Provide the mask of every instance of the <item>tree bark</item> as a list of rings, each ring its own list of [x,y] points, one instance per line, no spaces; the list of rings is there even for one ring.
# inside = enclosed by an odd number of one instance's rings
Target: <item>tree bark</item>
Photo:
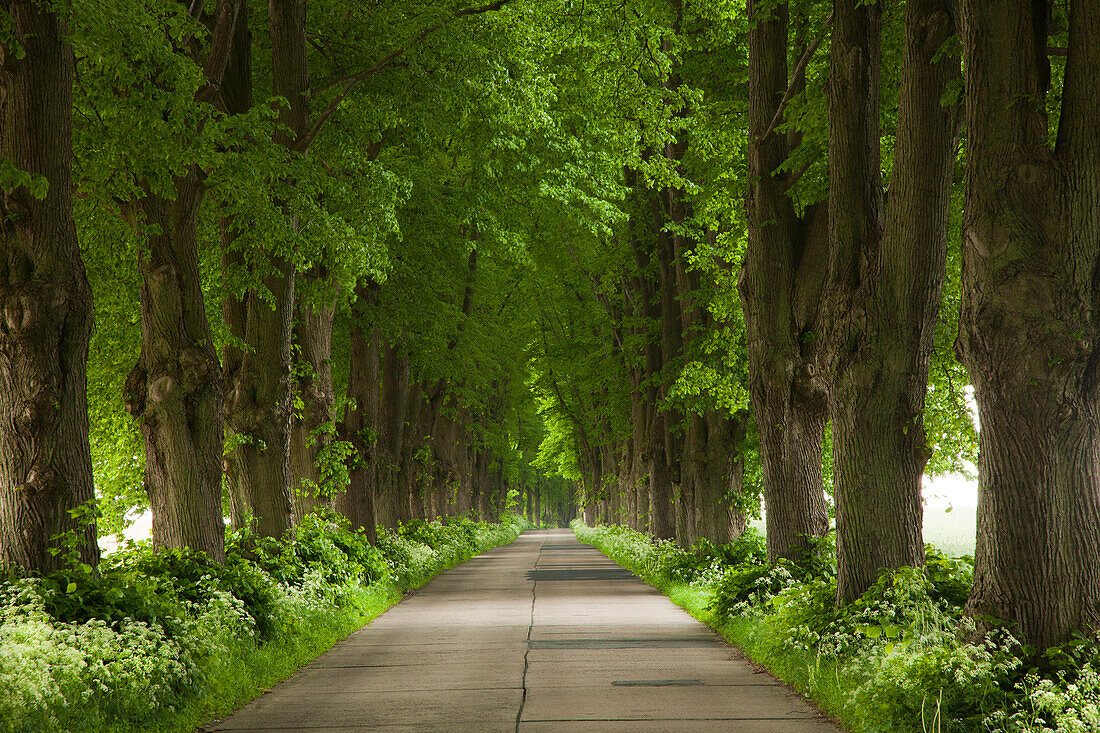
[[[245,341],[249,346],[236,373],[230,374],[230,387],[226,409],[227,420],[235,433],[243,438],[230,455],[230,493],[234,526],[239,526],[251,515],[253,530],[262,536],[280,536],[293,527],[293,506],[290,469],[292,382],[291,341],[293,323],[296,277],[296,266],[285,256],[269,254],[271,275],[265,278],[262,286],[271,296],[270,302],[254,289],[246,293],[247,313]],[[272,51],[272,87],[274,94],[288,100],[280,109],[273,141],[293,151],[308,130],[309,77],[306,53],[304,0],[269,0],[269,15]],[[286,215],[295,218],[289,210]]]
[[[408,520],[407,497],[403,495],[398,479],[400,470],[408,400],[410,369],[408,355],[403,344],[385,344],[382,348],[382,388],[380,408],[378,437],[378,479],[375,508],[378,525],[388,528],[396,528],[400,522]]]
[[[0,46],[0,159],[29,174],[46,178],[45,198],[36,198],[24,187],[3,188],[0,200],[0,461],[0,565],[11,564],[44,573],[66,564],[65,552],[50,554],[50,548],[65,548],[61,534],[74,531],[79,544],[74,548],[80,561],[94,566],[100,558],[94,516],[73,517],[69,512],[94,499],[87,410],[87,358],[93,320],[92,297],[78,246],[72,211],[72,93],[74,61],[61,19],[40,3],[3,0],[0,8],[9,18],[9,30],[24,54],[17,59],[14,46]]]
[[[127,411],[139,421],[146,449],[145,487],[153,516],[152,537],[156,545],[205,551],[218,562],[224,560],[224,527],[221,510],[224,377],[214,347],[201,286],[197,232],[199,213],[205,193],[205,174],[195,165],[173,178],[173,193],[167,196],[155,191],[144,181],[144,196],[135,204],[145,223],[153,227],[137,263],[143,280],[138,292],[142,310],[142,345],[138,361],[129,374],[125,388]],[[239,0],[217,0],[213,15],[205,20],[210,29],[205,59],[194,59],[201,64],[207,81],[196,94],[196,101],[215,101],[223,112],[227,109],[222,85],[232,59],[243,3]]]
[[[425,402],[419,381],[410,379],[406,392],[406,418],[401,447],[397,482],[403,514],[402,521],[406,522],[412,519],[423,518],[423,497],[420,490],[420,467],[416,461],[416,454],[422,443],[423,434],[417,430],[421,425]]]
[[[749,0],[749,139],[748,152],[749,188],[746,198],[748,245],[739,284],[746,329],[751,401],[759,435],[766,511],[768,556],[771,563],[783,558],[802,563],[810,549],[810,538],[823,536],[829,529],[822,482],[821,451],[826,409],[824,386],[815,367],[817,344],[820,339],[820,299],[827,258],[826,213],[822,205],[809,206],[802,217],[797,216],[788,189],[788,173],[777,171],[788,156],[795,142],[775,132],[771,122],[787,89],[788,7],[782,2],[765,15],[758,0]]]
[[[747,412],[734,417],[724,416],[713,410],[708,412],[701,430],[705,431],[705,440],[696,470],[697,520],[697,535],[715,544],[724,544],[739,536],[747,523],[747,517],[735,507],[730,498],[740,493],[744,467],[740,457],[739,447],[744,439],[746,430]]]
[[[292,416],[290,446],[290,476],[296,522],[319,507],[332,506],[334,497],[325,493],[317,457],[332,443],[335,402],[331,364],[333,323],[335,311],[335,299],[329,298],[313,304],[296,297],[296,311],[293,335],[303,369],[297,370],[294,391],[301,404],[301,410]],[[304,276],[314,281],[315,286],[322,288],[328,284],[329,277],[326,268],[316,266]]]
[[[948,213],[958,116],[956,109],[941,102],[948,85],[959,76],[959,61],[948,56],[935,61],[944,43],[955,31],[946,0],[912,0],[906,4],[905,49],[890,197],[884,222],[879,150],[880,6],[837,0],[830,77],[830,234],[829,323],[826,357],[833,439],[838,558],[838,602],[852,602],[873,584],[882,570],[923,565],[921,478],[929,456],[922,422],[931,350],[945,272]]]
[[[349,469],[349,482],[345,492],[337,497],[336,508],[350,520],[352,528],[364,530],[371,542],[375,541],[377,520],[375,502],[378,477],[378,450],[377,429],[380,413],[379,383],[380,379],[380,336],[377,329],[365,321],[364,313],[356,313],[353,319],[351,334],[351,362],[347,390],[347,405],[340,431],[341,438],[351,443],[355,450]],[[361,283],[355,288],[359,302],[365,304],[371,302],[375,296],[373,286]]]
[[[974,587],[966,609],[971,614],[1005,620],[1016,637],[1040,651],[1069,639],[1073,630],[1100,626],[1100,344],[1100,280],[1100,139],[1096,127],[1100,106],[1094,83],[1100,74],[1100,4],[1086,0],[1074,0],[1070,7],[1069,41],[1056,144],[1051,149],[1046,111],[1050,72],[1047,56],[1047,8],[1042,2],[964,0],[961,35],[966,59],[967,174],[963,245],[962,310],[957,348],[973,379],[981,420],[978,525]]]
[[[247,316],[244,339],[250,348],[242,357],[238,370],[232,376],[225,406],[226,418],[234,433],[242,439],[229,455],[229,486],[234,527],[250,526],[257,535],[268,537],[280,537],[292,528],[292,506],[289,469],[291,401],[291,362],[290,339],[293,320],[295,279],[293,266],[275,257],[275,274],[265,279],[264,285],[274,298],[274,308],[254,290],[249,293],[246,304]]]
[[[221,508],[223,428],[223,380],[203,299],[198,259],[197,218],[205,189],[199,171],[193,170],[175,180],[176,197],[173,201],[149,194],[140,203],[146,222],[157,228],[138,258],[142,280],[138,295],[142,308],[142,343],[140,355],[126,382],[126,409],[139,421],[146,449],[145,486],[152,514],[152,537],[156,546],[202,550],[219,562],[224,560],[224,527]]]

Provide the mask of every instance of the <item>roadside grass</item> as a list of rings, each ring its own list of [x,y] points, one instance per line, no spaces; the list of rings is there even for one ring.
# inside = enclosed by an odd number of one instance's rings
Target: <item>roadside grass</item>
[[[375,546],[331,515],[302,522],[293,541],[278,541],[237,534],[230,538],[225,566],[213,565],[204,554],[136,547],[111,555],[98,570],[78,566],[43,577],[0,576],[0,730],[4,733],[50,733],[68,731],[115,733],[186,733],[228,713],[262,693],[401,600],[404,592],[424,584],[437,574],[494,546],[510,543],[526,526],[526,521],[511,515],[497,525],[453,517],[447,523],[415,521],[395,532],[383,532]]]
[[[1042,655],[1042,669],[1023,662],[1020,644],[1003,628],[978,635],[974,623],[960,613],[972,580],[971,558],[953,558],[928,546],[924,571],[906,568],[885,575],[857,601],[841,609],[835,606],[835,557],[830,556],[830,538],[822,541],[809,571],[782,564],[768,566],[761,533],[750,531],[736,541],[716,547],[702,541],[687,549],[617,526],[588,527],[577,520],[572,526],[579,540],[592,545],[666,595],[700,621],[715,629],[753,661],[804,694],[852,733],[953,733],[957,732],[1060,733],[1100,731],[1100,648],[1095,637],[1081,636]]]

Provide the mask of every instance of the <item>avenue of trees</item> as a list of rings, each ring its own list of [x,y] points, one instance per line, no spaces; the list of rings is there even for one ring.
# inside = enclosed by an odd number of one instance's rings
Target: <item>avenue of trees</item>
[[[0,0],[0,562],[45,572],[65,560],[57,545],[71,541],[88,565],[97,561],[95,516],[106,534],[147,506],[156,544],[224,555],[224,522],[281,537],[307,512],[333,508],[371,536],[377,527],[469,511],[487,519],[512,506],[544,521],[618,522],[683,544],[734,539],[764,501],[769,560],[804,562],[835,516],[839,604],[858,598],[884,570],[923,564],[921,477],[978,462],[979,506],[972,616],[1006,621],[1020,639],[1042,650],[1100,622],[1100,94],[1100,4],[1089,0],[512,0],[336,1]],[[981,431],[976,434],[965,396],[972,385]]]

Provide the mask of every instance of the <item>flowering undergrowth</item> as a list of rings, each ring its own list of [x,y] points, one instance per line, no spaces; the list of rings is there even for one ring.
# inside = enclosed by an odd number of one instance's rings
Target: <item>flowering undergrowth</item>
[[[807,568],[787,563],[768,565],[763,537],[751,527],[741,538],[720,547],[701,540],[688,550],[620,526],[589,527],[578,521],[572,527],[581,541],[591,544],[663,592],[701,620],[716,628],[757,662],[814,699],[824,709],[855,733],[998,731],[1013,733],[1080,733],[1100,730],[1100,649],[1095,638],[1082,637],[1042,654],[1038,667],[1023,660],[1032,657],[1004,628],[980,633],[961,610],[972,583],[973,558],[951,558],[927,545],[925,569],[904,568],[884,575],[860,599],[844,608],[836,608],[836,565],[832,537],[820,541]]]
[[[395,532],[382,531],[375,546],[333,515],[309,517],[297,526],[295,540],[272,540],[238,532],[228,537],[226,565],[213,564],[205,554],[136,546],[106,557],[97,570],[79,565],[42,577],[0,574],[0,732],[49,731],[189,731],[255,696],[399,600],[404,590],[420,586],[439,572],[492,547],[512,541],[524,527],[524,521],[511,515],[498,525],[453,518],[446,523],[414,521]]]

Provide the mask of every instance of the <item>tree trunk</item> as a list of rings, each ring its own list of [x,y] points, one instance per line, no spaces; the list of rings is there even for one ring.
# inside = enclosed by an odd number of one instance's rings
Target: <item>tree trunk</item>
[[[635,521],[637,532],[650,532],[650,515],[651,517],[648,467],[642,460],[640,451],[636,451],[634,462],[634,478],[636,486],[637,502],[638,507]]]
[[[142,343],[140,357],[126,380],[126,408],[140,423],[146,450],[145,486],[153,516],[152,537],[157,546],[203,550],[218,562],[224,560],[224,527],[221,509],[223,426],[223,379],[205,309],[198,261],[197,220],[204,189],[198,171],[192,170],[177,180],[175,200],[149,195],[140,203],[147,222],[157,227],[140,254],[139,267],[143,279],[138,293],[142,308]]]
[[[362,312],[353,317],[351,335],[351,360],[347,391],[347,405],[343,422],[340,427],[341,438],[351,443],[355,450],[349,470],[349,481],[346,491],[337,497],[336,508],[349,519],[353,529],[364,529],[371,542],[375,542],[377,524],[375,502],[378,471],[376,428],[379,422],[380,336],[377,330],[367,323]],[[368,285],[357,285],[356,294],[361,303],[369,303],[374,296]]]
[[[737,418],[724,416],[715,411],[711,411],[706,415],[705,428],[705,452],[700,462],[697,481],[698,493],[698,536],[717,544],[723,544],[740,535],[747,522],[747,517],[735,507],[730,498],[740,493],[743,473],[743,464],[740,459],[739,447],[745,437],[747,414],[741,413]]]
[[[488,451],[483,448],[477,451],[475,463],[476,468],[475,483],[478,489],[477,518],[481,521],[490,521],[491,513],[491,488],[489,478],[489,467],[490,457]]]
[[[332,332],[335,309],[335,302],[330,298],[319,304],[311,304],[298,298],[295,305],[296,314],[293,334],[302,368],[298,369],[294,391],[302,406],[299,412],[292,417],[290,451],[290,475],[296,522],[319,506],[332,506],[333,496],[327,493],[318,467],[318,456],[332,443],[335,399],[332,381],[331,356]],[[316,267],[305,276],[320,286],[328,280],[327,270]]]
[[[803,217],[797,217],[788,189],[788,173],[777,171],[796,142],[777,133],[771,123],[779,111],[782,98],[787,89],[788,7],[783,2],[766,14],[757,0],[749,0],[749,130],[748,163],[750,185],[746,201],[748,244],[739,284],[745,322],[751,397],[760,440],[769,561],[785,558],[801,563],[810,549],[809,538],[823,536],[829,529],[822,484],[821,451],[826,412],[824,387],[814,366],[819,330],[820,299],[827,254],[826,211],[819,205],[808,207]]]
[[[403,521],[424,517],[424,504],[420,486],[420,468],[416,460],[416,453],[422,445],[423,433],[417,430],[421,425],[425,404],[424,396],[419,382],[410,380],[407,391],[406,426],[403,437],[398,475],[398,484],[404,511]]]
[[[536,491],[534,498],[534,520],[538,526],[542,526],[543,522],[542,518],[543,510],[543,505],[541,488]]]
[[[261,536],[279,537],[292,528],[293,508],[290,477],[292,378],[290,348],[293,322],[296,272],[293,262],[273,254],[269,258],[272,275],[264,279],[263,288],[271,295],[271,303],[254,289],[246,293],[247,313],[245,340],[249,347],[241,360],[239,371],[231,375],[225,415],[229,424],[240,440],[230,455],[230,491],[234,526],[241,526],[250,516],[253,530]],[[274,141],[292,150],[308,129],[309,76],[306,55],[304,0],[269,0],[269,11],[272,51],[272,91],[289,102],[280,108]],[[287,217],[295,218],[292,212],[286,210]]]
[[[292,327],[295,277],[293,267],[282,261],[276,261],[276,274],[265,279],[265,286],[274,299],[274,308],[254,290],[248,296],[245,341],[251,349],[242,356],[238,372],[231,376],[231,388],[226,400],[225,411],[228,423],[240,440],[228,457],[230,463],[229,482],[233,526],[238,527],[249,525],[259,536],[280,537],[292,528],[292,506],[289,475],[291,401],[291,362],[290,339]]]
[[[221,510],[224,378],[214,346],[202,292],[197,233],[199,213],[205,193],[205,175],[196,165],[173,177],[173,192],[169,197],[153,191],[147,180],[141,184],[146,194],[135,206],[152,230],[138,257],[142,282],[138,293],[142,309],[142,345],[139,360],[126,379],[126,410],[140,422],[146,450],[145,488],[153,517],[152,535],[155,545],[203,550],[217,561],[224,560],[224,527]],[[242,0],[217,0],[214,15],[204,18],[210,28],[205,58],[197,59],[206,74],[205,84],[195,93],[196,102],[214,101],[222,112],[228,111],[224,82],[231,65],[242,18]]]
[[[844,0],[836,5],[830,85],[830,332],[826,338],[838,537],[838,602],[851,602],[872,585],[882,570],[923,564],[921,477],[929,456],[922,422],[929,364],[945,271],[948,216],[958,110],[941,102],[948,85],[959,76],[959,60],[948,57],[935,61],[945,41],[955,33],[946,0],[911,0],[906,6],[905,51],[890,199],[884,225],[879,153],[880,7]]]
[[[379,474],[375,508],[379,525],[391,529],[408,519],[407,497],[403,495],[398,479],[399,475],[408,402],[408,390],[410,378],[410,368],[407,354],[402,344],[387,344],[383,346],[382,387],[379,428],[378,460]]]
[[[650,532],[656,538],[674,540],[676,531],[673,500],[673,491],[665,447],[665,415],[659,413],[654,419],[651,429],[651,438],[649,468],[650,484],[649,488],[650,524]]]
[[[296,315],[293,334],[306,370],[292,387],[302,401],[301,417],[291,421],[289,478],[295,513],[299,518],[315,508],[332,502],[332,496],[318,495],[322,482],[317,463],[318,455],[331,442],[332,434],[324,431],[334,423],[334,397],[331,374],[331,340],[335,301],[331,297],[318,304],[295,303]],[[269,10],[273,61],[273,92],[287,99],[288,104],[280,109],[279,123],[282,127],[275,133],[275,141],[305,155],[306,136],[309,126],[310,79],[308,66],[305,21],[306,5],[304,0],[269,0]],[[327,287],[329,278],[328,269],[321,265],[315,265],[306,275],[319,287]]]
[[[0,6],[8,19],[5,30],[23,51],[17,58],[12,45],[0,46],[0,159],[31,175],[43,177],[48,187],[43,198],[34,197],[26,187],[3,188],[0,204],[0,444],[0,562],[46,573],[67,563],[64,553],[50,554],[49,549],[65,545],[56,536],[73,531],[79,544],[74,548],[80,561],[94,566],[100,559],[94,515],[75,517],[69,512],[94,499],[87,410],[87,360],[93,317],[91,293],[78,246],[72,211],[72,93],[74,62],[61,20],[41,3],[4,1]]]
[[[1100,280],[1100,141],[1096,127],[1100,106],[1094,83],[1100,72],[1100,4],[1086,0],[1073,0],[1070,7],[1069,40],[1056,144],[1050,149],[1046,110],[1050,71],[1047,55],[1046,9],[1033,3],[964,1],[961,24],[967,79],[967,175],[963,246],[962,310],[957,348],[973,379],[981,420],[978,525],[974,587],[966,609],[971,614],[1005,620],[1016,637],[1040,651],[1068,640],[1074,630],[1091,630],[1100,625],[1100,336]]]

